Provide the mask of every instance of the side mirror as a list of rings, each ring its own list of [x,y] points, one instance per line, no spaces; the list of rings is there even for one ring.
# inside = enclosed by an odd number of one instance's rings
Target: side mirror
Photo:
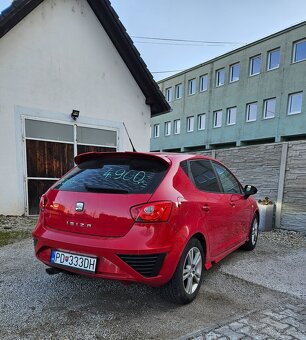
[[[255,186],[250,185],[246,185],[244,188],[244,194],[245,198],[250,197],[248,196],[256,194],[258,190],[257,189]]]

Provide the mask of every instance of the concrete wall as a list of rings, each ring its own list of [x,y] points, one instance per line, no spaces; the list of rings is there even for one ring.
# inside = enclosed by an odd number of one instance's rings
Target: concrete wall
[[[286,165],[286,173],[284,191],[284,195],[281,219],[281,225],[286,226],[291,226],[297,230],[304,230],[306,233],[306,141],[302,142],[293,142],[289,143],[288,154]]]
[[[254,185],[259,189],[255,199],[261,199],[267,196],[276,204],[276,216],[279,214],[280,219],[279,228],[306,232],[306,140],[291,142],[246,146],[235,148],[207,151],[203,153],[216,158],[228,166],[239,179],[243,185],[250,184]],[[283,177],[281,169],[282,163],[285,171]]]
[[[24,214],[24,175],[26,171],[23,158],[21,114],[49,119],[54,119],[58,122],[72,122],[70,115],[73,108],[80,111],[79,123],[115,128],[119,131],[119,150],[132,150],[122,125],[125,122],[136,148],[140,151],[149,151],[150,107],[145,104],[145,97],[122,59],[98,20],[86,1],[72,0],[46,0],[35,9],[0,40],[0,157],[1,161],[0,174],[0,214]]]

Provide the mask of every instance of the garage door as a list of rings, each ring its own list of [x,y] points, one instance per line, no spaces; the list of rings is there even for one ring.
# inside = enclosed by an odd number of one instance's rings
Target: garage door
[[[100,129],[84,126],[80,126],[76,124],[64,124],[52,122],[29,119],[25,119],[25,142],[26,164],[26,189],[27,193],[26,202],[26,210],[29,215],[37,215],[39,212],[39,200],[41,196],[50,186],[70,169],[74,166],[74,156],[80,153],[93,151],[106,152],[117,151],[117,130]]]

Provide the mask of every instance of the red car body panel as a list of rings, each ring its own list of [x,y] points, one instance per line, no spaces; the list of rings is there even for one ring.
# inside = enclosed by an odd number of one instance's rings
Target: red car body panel
[[[103,194],[103,204],[96,196],[91,193],[77,192],[71,192],[51,190],[48,195],[48,205],[45,210],[44,216],[45,224],[51,226],[56,229],[78,233],[86,234],[90,231],[90,235],[94,236],[111,237],[122,237],[131,229],[134,223],[130,213],[130,207],[139,204],[147,202],[152,194],[125,195],[109,194],[110,193]],[[85,209],[81,214],[75,211],[75,206],[76,202],[80,202],[84,203]],[[103,224],[103,228],[99,227]],[[112,227],[116,224],[116,228]]]
[[[197,237],[202,241],[205,252],[205,269],[211,268],[212,263],[217,262],[242,245],[247,241],[253,216],[258,213],[256,201],[251,197],[245,198],[243,194],[212,193],[200,191],[195,186],[180,166],[180,162],[193,159],[212,159],[204,156],[183,154],[165,154],[137,153],[139,157],[162,160],[168,167],[166,174],[153,194],[127,194],[80,192],[63,191],[52,188],[44,195],[46,202],[41,211],[37,225],[33,232],[33,236],[35,240],[35,253],[37,258],[48,266],[62,268],[49,261],[53,249],[77,254],[97,257],[97,265],[95,273],[83,273],[87,275],[109,279],[140,282],[154,286],[159,286],[168,282],[172,277],[182,253],[188,241],[193,237]],[[161,201],[172,201],[172,208],[169,219],[165,222],[138,222],[133,219],[131,213],[131,208],[136,205]],[[147,277],[141,274],[122,259],[120,255],[137,255],[164,254],[164,259],[158,274],[152,277]],[[136,153],[88,153],[76,157],[76,163],[80,164],[91,159],[107,157],[123,158],[128,157],[133,157]],[[75,209],[76,202],[84,202],[84,211],[78,213]],[[78,269],[70,268],[63,269],[79,273]]]

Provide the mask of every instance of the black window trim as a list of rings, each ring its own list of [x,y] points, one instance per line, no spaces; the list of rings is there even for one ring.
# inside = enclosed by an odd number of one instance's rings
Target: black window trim
[[[238,185],[240,189],[240,193],[235,193],[236,194],[244,196],[243,188],[242,184],[240,182],[237,178],[232,172],[232,171],[217,161],[208,159],[194,158],[195,159],[191,159],[180,162],[180,164],[186,161],[187,163],[187,174],[186,174],[192,183],[195,188],[201,192],[203,192],[219,194],[233,195],[234,193],[226,193],[224,189],[219,176],[215,168],[214,164],[216,164],[220,166],[225,168],[234,178],[238,184]],[[203,161],[203,160],[209,162],[211,166],[217,180],[220,191],[219,192],[213,191],[209,191],[201,190],[196,186],[194,178],[191,171],[191,162],[196,161]]]
[[[219,177],[216,172],[212,164],[210,159],[200,158],[194,158],[196,159],[191,159],[187,160],[187,162],[188,176],[195,188],[201,192],[211,193],[218,194],[223,194],[225,193],[222,185],[221,184]],[[210,163],[213,173],[214,173],[217,180],[220,191],[207,191],[201,190],[196,186],[195,181],[192,174],[190,166],[191,162],[193,162],[194,161],[206,161]]]

